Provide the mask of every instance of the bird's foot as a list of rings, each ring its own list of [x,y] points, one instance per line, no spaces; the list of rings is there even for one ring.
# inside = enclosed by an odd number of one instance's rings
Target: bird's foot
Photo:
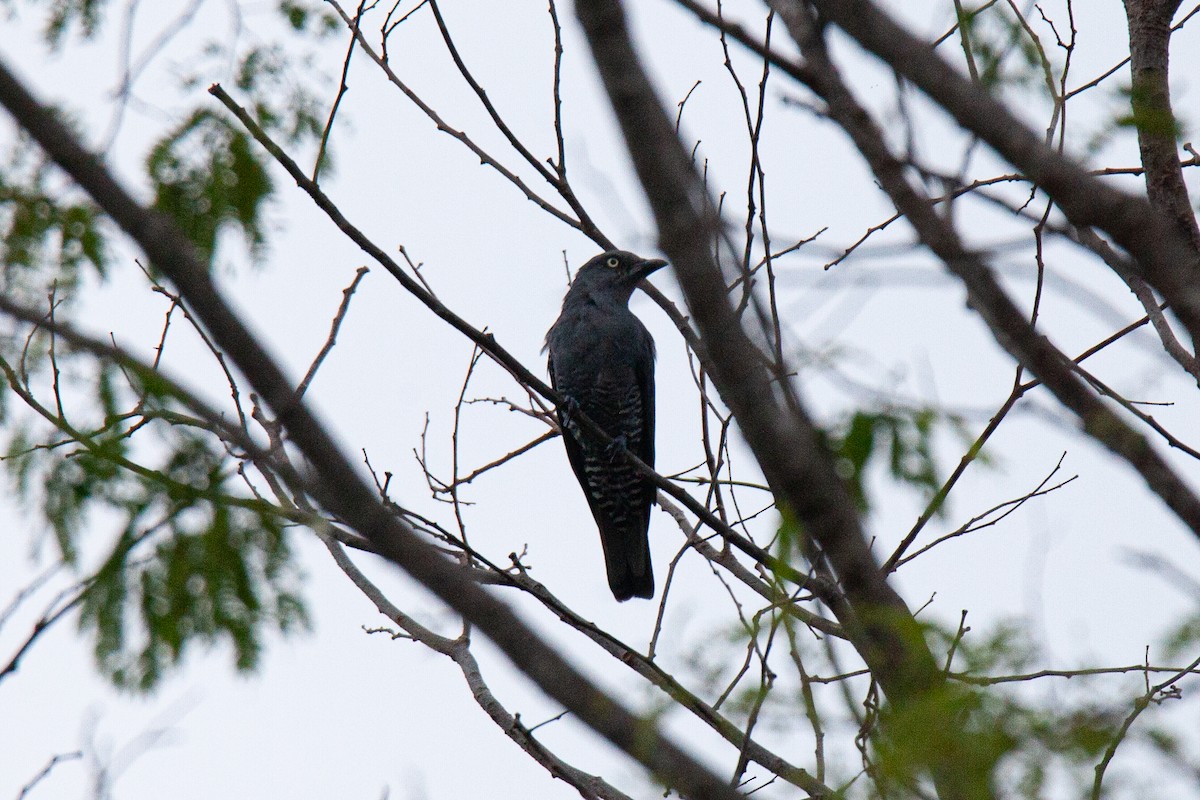
[[[560,427],[565,431],[569,431],[573,434],[578,434],[575,418],[580,412],[580,405],[572,396],[565,395],[564,400],[559,410],[560,416]]]
[[[613,438],[611,442],[605,447],[605,452],[610,461],[614,461],[622,457],[627,451],[628,447],[626,438],[623,434]]]

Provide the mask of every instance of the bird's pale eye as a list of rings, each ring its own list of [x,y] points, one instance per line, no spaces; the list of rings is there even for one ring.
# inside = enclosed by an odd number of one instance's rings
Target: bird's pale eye
[[[618,267],[620,263],[619,259],[616,257],[609,257],[606,261],[607,266],[614,269]]]

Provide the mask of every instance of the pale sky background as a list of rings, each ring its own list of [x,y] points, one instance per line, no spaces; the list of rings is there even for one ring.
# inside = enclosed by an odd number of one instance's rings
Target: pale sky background
[[[295,535],[314,631],[282,641],[272,636],[257,674],[235,677],[227,650],[198,651],[149,698],[118,694],[94,674],[89,643],[64,623],[42,639],[0,689],[0,798],[14,797],[53,754],[85,749],[89,758],[59,766],[30,798],[90,797],[96,754],[111,771],[114,798],[147,798],[570,798],[578,795],[518,750],[475,705],[455,665],[419,645],[365,634],[362,627],[386,624],[308,534]],[[981,636],[1003,620],[1024,620],[1050,667],[1134,664],[1195,601],[1165,577],[1130,562],[1134,549],[1161,555],[1196,577],[1197,543],[1129,470],[1083,439],[1047,393],[1034,391],[991,442],[994,468],[973,466],[918,544],[1034,487],[1066,452],[1061,475],[1080,479],[970,538],[948,543],[904,567],[895,580],[911,607],[952,627],[964,608]],[[973,437],[1010,390],[1014,367],[963,303],[964,294],[897,225],[844,265],[822,271],[831,256],[892,211],[838,130],[778,100],[806,94],[775,73],[763,150],[776,240],[829,228],[816,245],[780,263],[785,315],[805,397],[824,421],[865,400],[817,364],[836,355],[842,375],[883,393],[963,411]],[[404,245],[445,303],[543,374],[542,339],[566,290],[563,251],[573,270],[597,251],[593,244],[544,213],[427,120],[358,52],[333,140],[337,172],[323,184],[348,217],[388,252]],[[375,467],[392,471],[395,499],[448,523],[449,507],[432,501],[413,456],[429,413],[429,461],[443,478],[449,473],[451,419],[471,347],[405,293],[380,267],[373,267],[309,396],[350,454],[366,448]],[[607,588],[594,525],[557,440],[468,488],[470,541],[498,561],[527,545],[534,575],[580,613],[636,647],[646,647],[658,603],[614,603]],[[253,269],[236,241],[222,250],[220,276],[228,295],[298,379],[321,346],[345,285],[366,259],[276,168],[268,263]],[[676,104],[699,79],[683,120],[735,216],[744,207],[746,146],[741,113],[715,38],[666,1],[636,4],[635,36],[666,103]],[[445,1],[444,10],[461,53],[507,119],[536,153],[551,156],[551,26],[542,2],[493,4]],[[654,231],[568,5],[564,4],[564,115],[573,184],[603,229],[624,247],[653,255]],[[0,21],[0,52],[39,96],[74,110],[97,145],[108,129],[119,71],[120,15],[112,14],[98,40],[46,57],[37,40],[38,16],[17,2],[18,15]],[[229,3],[210,3],[140,82],[109,164],[135,182],[148,146],[217,79],[233,84],[217,69],[181,99],[173,76],[194,69],[200,41],[235,37]],[[1109,269],[1053,241],[1041,324],[1064,351],[1076,354],[1143,313]],[[660,645],[662,664],[695,687],[697,670],[741,657],[730,601],[695,554],[683,558]],[[458,77],[426,8],[392,41],[392,66],[447,119],[526,176]],[[682,344],[667,318],[640,293],[631,304],[658,340],[658,467],[666,475],[698,462],[696,400]],[[1094,371],[1131,398],[1178,403],[1152,409],[1155,418],[1193,444],[1198,397],[1144,329],[1089,363]],[[81,325],[150,357],[167,304],[146,290],[131,249],[120,248],[105,284],[89,283],[83,295]],[[642,772],[569,717],[538,732],[567,761],[643,798],[653,794]],[[1076,3],[1079,42],[1068,86],[1092,79],[1123,57],[1126,33],[1120,2]],[[483,403],[465,409],[461,432],[464,473],[541,435],[536,423]],[[532,604],[513,596],[525,615],[592,675],[641,711],[662,697]],[[0,538],[0,602],[5,604],[54,549],[9,501]],[[559,712],[482,641],[476,642],[485,677],[507,709],[533,725]],[[885,556],[906,533],[923,506],[918,495],[893,488],[880,473],[870,528]],[[1199,21],[1177,35],[1172,55],[1176,107],[1188,132],[1196,130]],[[1080,154],[1120,109],[1119,78],[1072,104],[1070,149]],[[893,77],[850,47],[840,47],[844,68],[865,100],[899,130]],[[391,567],[358,558],[403,609],[445,632],[457,630],[453,617]],[[171,372],[222,400],[225,383],[182,326],[173,329],[166,363]],[[1027,229],[978,204],[961,203],[955,219],[976,248],[1025,240]],[[911,92],[922,158],[957,170],[964,143]],[[1046,697],[1132,700],[1142,689],[1137,675],[1122,681],[1041,684]],[[668,726],[724,773],[737,753],[682,715],[669,715]],[[1025,246],[998,250],[994,262],[1023,304],[1032,299],[1032,258]],[[307,78],[331,101],[346,45],[342,34],[326,42]],[[246,45],[278,35],[273,3],[244,3],[238,41]],[[651,534],[659,589],[682,538],[669,518],[655,511]],[[154,3],[139,9],[132,52],[140,53],[185,4]],[[892,4],[918,30],[941,34],[952,21],[952,3]],[[801,767],[812,759],[807,731],[761,730],[757,735]],[[468,396],[522,398],[508,376],[484,361]],[[1133,137],[1123,132],[1089,156],[1095,165],[1135,165]],[[0,658],[6,660],[41,608],[36,602],[0,631]],[[1145,778],[1162,765],[1132,747],[1112,767]],[[99,519],[81,547],[93,559],[111,545],[112,521]],[[957,463],[963,445],[949,435],[938,440],[943,476]],[[1182,730],[1198,730],[1194,702],[1163,710]],[[1011,171],[980,150],[973,176]],[[1196,462],[1168,454],[1187,480],[1200,485]],[[1024,100],[1019,110],[1043,129],[1047,108]],[[1157,797],[1186,797],[1196,786],[1156,784]],[[664,269],[652,281],[679,301],[674,277]],[[760,67],[739,57],[742,80],[755,85]],[[730,3],[730,15],[758,14],[756,3]],[[756,796],[800,796],[779,784]],[[734,454],[749,479],[749,457],[739,443]],[[1062,3],[1051,2],[1046,13],[1061,21]],[[5,117],[0,142],[13,138]]]

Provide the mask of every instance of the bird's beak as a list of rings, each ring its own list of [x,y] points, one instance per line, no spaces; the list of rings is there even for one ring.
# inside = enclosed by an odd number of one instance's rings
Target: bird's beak
[[[632,271],[632,276],[637,282],[645,278],[657,270],[667,265],[667,261],[660,259],[646,259],[637,263]]]

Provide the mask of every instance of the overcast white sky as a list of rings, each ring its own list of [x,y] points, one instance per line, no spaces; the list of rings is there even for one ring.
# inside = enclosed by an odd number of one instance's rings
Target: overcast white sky
[[[89,647],[71,624],[60,625],[28,654],[18,675],[0,685],[0,796],[13,798],[52,754],[86,749],[89,759],[60,766],[30,797],[88,797],[98,754],[118,798],[322,798],[575,797],[509,742],[474,704],[455,665],[417,644],[364,634],[363,627],[385,624],[310,535],[296,535],[314,630],[286,641],[273,637],[256,675],[234,677],[228,651],[198,652],[151,697],[120,696],[95,676]],[[1080,478],[978,535],[942,546],[903,568],[896,582],[911,606],[952,627],[963,608],[980,634],[1009,618],[1027,622],[1048,667],[1138,663],[1165,628],[1195,603],[1164,577],[1130,563],[1131,550],[1155,552],[1196,576],[1197,544],[1133,475],[1078,436],[1049,396],[1035,392],[992,441],[993,468],[972,467],[924,542],[1000,502],[1030,491],[1066,452],[1062,475]],[[883,393],[962,410],[975,436],[1011,389],[1012,366],[963,303],[963,293],[896,226],[855,259],[826,272],[821,265],[892,211],[838,131],[779,100],[805,94],[776,74],[763,148],[775,236],[808,236],[828,226],[816,246],[781,264],[785,317],[806,397],[826,421],[864,399],[817,365],[837,355],[844,376]],[[562,251],[574,270],[596,247],[540,210],[420,114],[358,53],[334,138],[336,173],[325,185],[349,218],[389,252],[403,244],[445,302],[540,372],[542,339],[566,290]],[[471,347],[410,298],[381,268],[372,267],[310,396],[351,454],[365,447],[377,468],[392,471],[395,498],[445,522],[450,509],[431,500],[413,455],[427,421],[430,462],[444,476],[449,468],[452,415]],[[524,455],[517,466],[471,485],[467,521],[472,543],[499,561],[527,545],[534,575],[584,616],[643,649],[653,629],[657,604],[611,601],[592,520],[557,441]],[[298,378],[320,347],[343,290],[365,258],[278,172],[268,263],[253,269],[237,245],[223,249],[220,276],[230,296]],[[668,2],[637,3],[635,34],[665,100],[674,105],[699,80],[683,122],[733,209],[744,206],[745,130],[718,44]],[[535,152],[552,155],[549,22],[544,3],[447,3],[443,7],[461,52],[504,114]],[[563,6],[565,132],[575,186],[603,229],[624,247],[653,255],[654,232],[567,5]],[[119,71],[120,20],[113,15],[98,40],[47,58],[36,40],[38,16],[14,2],[14,17],[0,21],[0,52],[39,95],[75,111],[97,145],[108,128]],[[155,61],[138,88],[109,162],[128,180],[136,181],[148,144],[203,94],[211,74],[181,99],[173,75],[197,68],[196,46],[209,37],[232,40],[231,3],[204,3],[191,30]],[[1134,300],[1105,267],[1054,242],[1047,251],[1051,279],[1040,322],[1064,351],[1075,354],[1142,314]],[[690,677],[739,653],[730,600],[700,558],[684,557],[660,646],[663,666]],[[658,340],[658,469],[668,475],[698,462],[696,397],[681,342],[662,312],[641,294],[631,304]],[[452,124],[508,156],[450,63],[426,9],[411,19],[392,44],[392,65]],[[1194,433],[1198,399],[1142,331],[1093,361],[1094,371],[1135,399],[1177,402],[1152,413],[1184,438]],[[123,247],[105,284],[87,286],[81,323],[150,355],[165,309]],[[1122,58],[1126,30],[1119,1],[1076,4],[1079,43],[1069,87],[1093,78]],[[1137,152],[1128,134],[1098,143],[1094,136],[1118,110],[1121,78],[1072,105],[1070,149],[1106,166],[1133,166]],[[540,436],[539,425],[493,405],[467,406],[461,435],[464,472]],[[562,757],[638,796],[651,796],[644,775],[569,718],[538,731]],[[5,603],[54,552],[12,502],[5,502],[0,552],[0,603]],[[606,685],[643,711],[662,698],[580,638],[561,631],[543,610],[522,604],[529,618]],[[482,641],[476,644],[486,676],[502,702],[530,725],[559,713]],[[871,531],[887,554],[920,513],[921,499],[877,477]],[[407,579],[368,559],[359,559],[398,604],[437,628],[454,631],[455,621]],[[868,58],[842,47],[846,72],[871,105],[897,126],[894,80]],[[1177,108],[1194,131],[1200,22],[1178,35],[1173,53]],[[168,368],[221,399],[224,380],[181,327],[168,343]],[[956,170],[964,145],[912,95],[921,157]],[[961,205],[956,219],[975,247],[1010,243],[1027,230],[978,205]],[[994,261],[1024,304],[1032,298],[1032,260],[1027,249],[999,251]],[[183,4],[141,4],[132,52],[141,53]],[[346,43],[341,35],[329,41],[307,77],[331,100]],[[682,540],[670,519],[656,510],[651,533],[659,585]],[[723,771],[737,754],[683,718],[666,722]],[[272,3],[244,3],[240,42],[266,41],[277,33]],[[920,30],[941,33],[952,20],[952,3],[893,4]],[[505,373],[483,363],[468,396],[521,398]],[[1064,701],[1095,691],[1098,699],[1136,695],[1141,678],[1120,683],[1054,686]],[[812,747],[802,733],[768,729],[761,736],[797,764],[806,765]],[[28,633],[29,614],[0,629],[0,659]],[[114,530],[100,518],[82,546],[94,558],[108,546]],[[938,442],[944,472],[957,463],[961,443],[950,435]],[[1008,171],[980,151],[972,177]],[[1044,128],[1047,108],[1027,101],[1020,111]],[[1196,730],[1193,703],[1176,712],[1176,723]],[[664,269],[652,282],[677,299],[673,277]],[[1196,463],[1172,456],[1182,473],[1197,486]],[[752,61],[738,62],[748,86],[759,78]],[[739,445],[734,454],[748,479],[749,457]],[[758,13],[753,3],[736,3],[730,13]],[[798,796],[776,785],[759,796]]]

